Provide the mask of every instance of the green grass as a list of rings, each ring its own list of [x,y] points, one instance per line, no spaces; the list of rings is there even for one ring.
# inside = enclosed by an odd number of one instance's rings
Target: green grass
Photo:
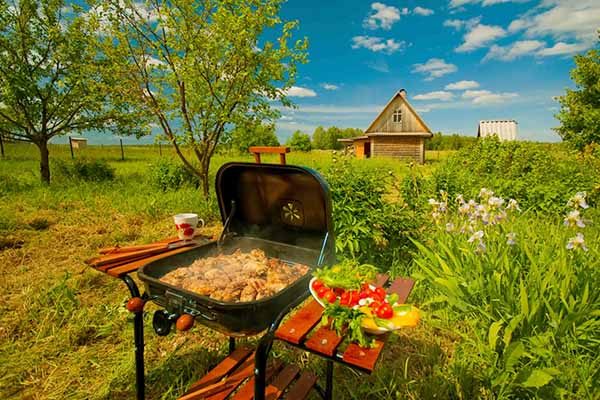
[[[199,191],[192,187],[163,192],[157,190],[147,182],[147,167],[160,157],[157,146],[125,146],[125,161],[121,161],[119,146],[91,146],[76,152],[78,158],[106,160],[116,171],[115,181],[92,183],[54,174],[49,187],[39,183],[37,150],[34,146],[9,144],[5,147],[7,158],[0,160],[0,262],[2,268],[0,311],[0,398],[83,399],[132,399],[134,392],[133,331],[131,317],[123,306],[128,297],[123,283],[85,267],[84,260],[95,255],[98,248],[116,244],[144,243],[173,235],[171,215],[183,211],[194,211],[208,218],[207,233],[220,231],[215,205],[204,201]],[[401,334],[394,338],[376,374],[361,377],[357,386],[356,372],[336,366],[336,398],[431,398],[441,385],[449,391],[453,384],[441,372],[456,339],[451,333],[438,332],[434,336],[426,323],[417,330]],[[145,320],[146,335],[147,399],[173,399],[225,354],[227,339],[198,325],[188,333],[177,333],[161,339],[151,329],[151,312],[156,308],[150,305]],[[287,163],[304,165],[319,170],[327,169],[332,159],[331,152],[320,151],[309,153],[289,153]],[[325,366],[317,358],[277,345],[274,354],[301,364],[322,374]],[[385,167],[402,177],[409,168],[405,163],[381,159],[358,161],[364,168]],[[58,160],[70,160],[69,146],[51,145],[51,166]],[[252,155],[214,157],[211,169],[213,174],[220,165],[228,161],[252,161]],[[173,157],[172,151],[163,145],[161,157]],[[263,162],[276,162],[275,157],[266,156]],[[418,168],[430,171],[435,163]]]

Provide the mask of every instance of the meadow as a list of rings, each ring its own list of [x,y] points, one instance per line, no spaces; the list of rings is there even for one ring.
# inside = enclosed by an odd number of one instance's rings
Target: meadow
[[[394,334],[375,374],[367,376],[336,366],[336,399],[531,398],[599,398],[600,293],[595,290],[600,283],[598,211],[600,165],[596,155],[578,156],[557,145],[505,145],[490,141],[460,152],[428,152],[428,162],[423,167],[386,159],[354,160],[326,151],[288,154],[288,163],[307,166],[322,172],[332,187],[338,255],[371,262],[394,275],[413,276],[418,283],[410,300],[424,311],[419,327]],[[57,399],[129,399],[134,397],[133,329],[131,316],[123,306],[128,297],[123,283],[85,267],[84,260],[96,254],[97,248],[119,244],[145,243],[173,235],[171,215],[186,211],[198,212],[207,222],[205,234],[219,233],[220,223],[215,200],[204,200],[200,191],[179,169],[170,148],[151,146],[126,146],[124,162],[117,146],[91,146],[75,153],[79,168],[71,162],[68,146],[51,145],[52,185],[39,184],[36,149],[32,146],[9,144],[0,165],[0,255],[2,296],[0,300],[0,398]],[[152,333],[150,305],[146,317],[147,399],[173,399],[226,353],[227,339],[198,325],[188,332],[162,338]],[[277,345],[273,354],[324,374],[324,364],[312,356]],[[230,160],[252,161],[250,154],[218,154],[213,159],[211,171]],[[509,197],[517,200],[519,210],[510,206]],[[572,241],[583,232],[586,242]],[[586,191],[582,204],[575,195]],[[455,199],[463,193],[465,204]],[[484,187],[496,194],[480,191]]]

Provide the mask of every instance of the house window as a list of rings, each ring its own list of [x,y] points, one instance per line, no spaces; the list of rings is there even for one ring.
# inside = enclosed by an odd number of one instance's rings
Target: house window
[[[402,110],[400,109],[396,109],[393,113],[393,122],[396,123],[401,123],[402,121]]]

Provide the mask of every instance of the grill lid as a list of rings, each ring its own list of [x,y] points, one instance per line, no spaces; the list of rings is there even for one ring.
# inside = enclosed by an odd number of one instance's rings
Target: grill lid
[[[322,177],[314,170],[303,167],[287,165],[243,163],[234,162],[223,165],[216,174],[216,190],[221,216],[224,226],[224,233],[233,233],[240,236],[250,236],[315,250],[320,254],[317,265],[332,262],[335,256],[331,201],[329,187]]]

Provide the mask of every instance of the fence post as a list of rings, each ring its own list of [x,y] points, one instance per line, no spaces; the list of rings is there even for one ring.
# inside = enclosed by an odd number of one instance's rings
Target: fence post
[[[160,141],[159,144],[159,156],[162,156],[162,145]]]
[[[74,154],[72,142],[71,136],[69,136],[69,143],[71,155],[72,159],[74,159]]]
[[[1,133],[0,134],[0,149],[1,157],[4,158],[5,156],[4,145],[3,141],[3,137]]]
[[[120,142],[121,156],[121,160],[124,161],[124,152],[122,138],[120,138]]]

